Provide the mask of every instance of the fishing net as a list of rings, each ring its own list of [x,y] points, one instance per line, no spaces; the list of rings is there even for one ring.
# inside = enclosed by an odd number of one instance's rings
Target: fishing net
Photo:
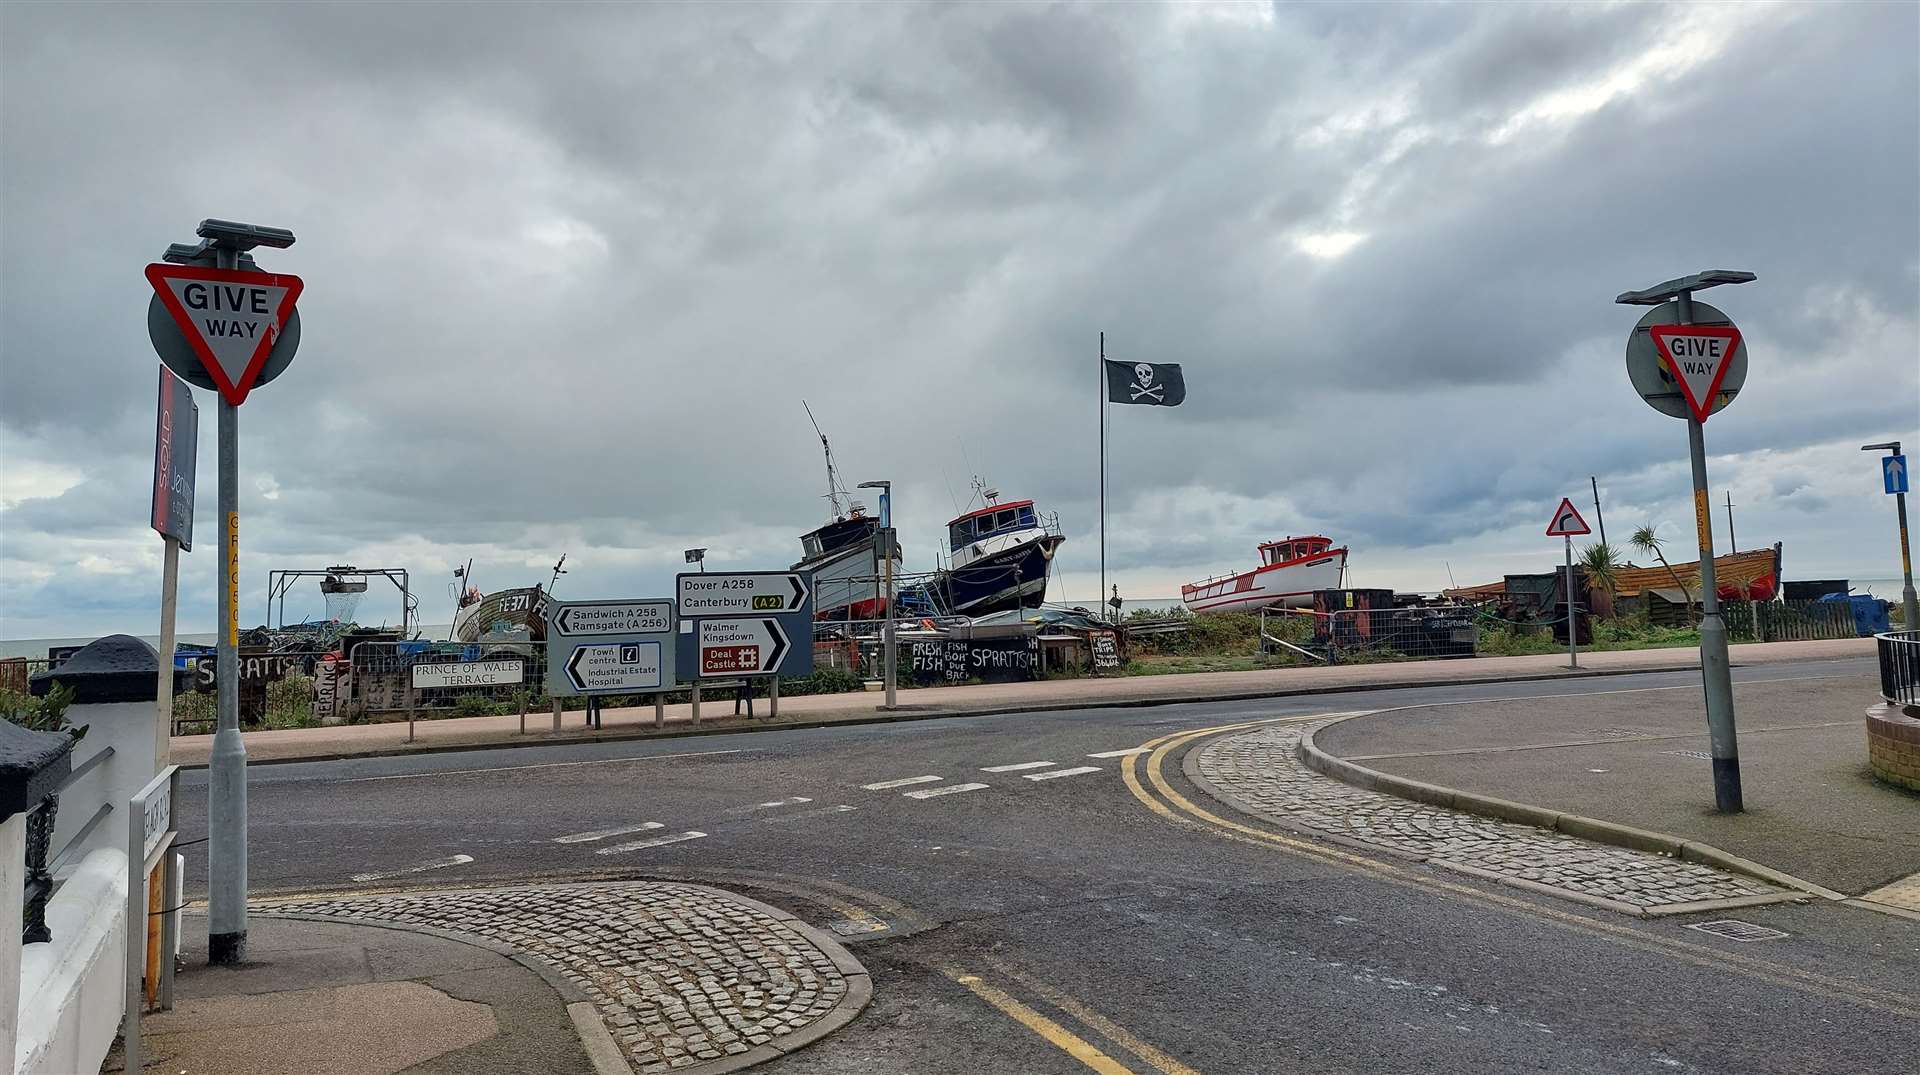
[[[346,623],[356,622],[354,616],[368,589],[365,578],[350,578],[329,574],[322,579],[320,586],[324,600],[325,616],[328,620]]]

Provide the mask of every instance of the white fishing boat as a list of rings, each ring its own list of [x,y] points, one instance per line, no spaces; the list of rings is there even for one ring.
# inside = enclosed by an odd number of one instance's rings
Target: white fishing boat
[[[1216,577],[1182,586],[1182,603],[1189,612],[1255,611],[1267,607],[1301,608],[1311,605],[1313,591],[1340,588],[1349,550],[1344,546],[1334,548],[1332,538],[1314,535],[1264,543],[1258,547],[1262,562],[1258,567],[1243,573]]]

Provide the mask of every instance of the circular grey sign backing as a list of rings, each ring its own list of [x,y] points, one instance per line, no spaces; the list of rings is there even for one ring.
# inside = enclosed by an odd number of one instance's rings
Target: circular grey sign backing
[[[1626,350],[1626,367],[1635,390],[1655,410],[1672,417],[1684,419],[1691,415],[1685,396],[1661,359],[1650,332],[1651,326],[1679,324],[1678,303],[1668,302],[1649,309],[1632,330]],[[1719,391],[1709,407],[1709,414],[1717,413],[1730,403],[1742,388],[1747,372],[1747,353],[1744,337],[1733,353]],[[1696,299],[1692,303],[1694,325],[1733,326],[1732,320],[1715,307]]]
[[[165,366],[192,386],[214,392],[218,388],[177,324],[156,295],[150,298],[147,320],[150,340],[159,358]],[[300,314],[295,306],[254,383],[256,388],[274,379],[290,365],[300,341]]]

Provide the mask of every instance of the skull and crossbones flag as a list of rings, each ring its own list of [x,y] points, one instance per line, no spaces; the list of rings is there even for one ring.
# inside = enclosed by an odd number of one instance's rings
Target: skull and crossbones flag
[[[1109,403],[1178,407],[1185,399],[1185,388],[1181,365],[1174,363],[1130,363],[1108,359],[1104,363]]]

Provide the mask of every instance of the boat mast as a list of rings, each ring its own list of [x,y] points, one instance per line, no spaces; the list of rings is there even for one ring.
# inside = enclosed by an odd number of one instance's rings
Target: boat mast
[[[837,520],[845,517],[847,513],[845,503],[850,497],[839,477],[827,436],[821,431],[804,398],[803,407],[821,442],[825,459],[828,487],[827,499],[829,499],[833,517]]]

